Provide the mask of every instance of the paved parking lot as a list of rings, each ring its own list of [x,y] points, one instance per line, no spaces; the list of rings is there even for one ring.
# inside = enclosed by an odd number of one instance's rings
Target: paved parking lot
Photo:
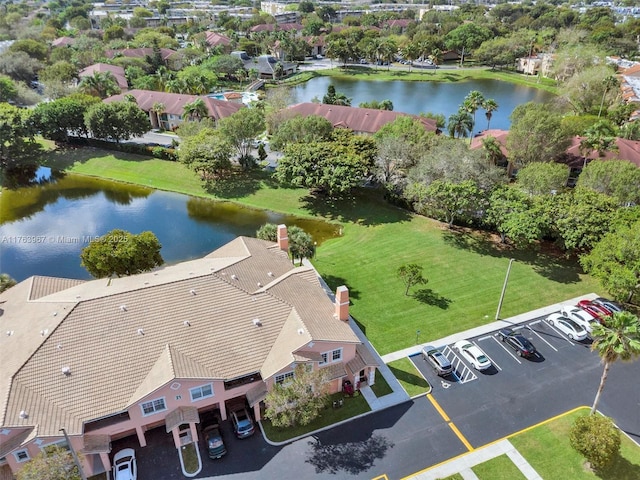
[[[432,396],[451,419],[471,446],[478,447],[580,405],[589,405],[593,400],[602,369],[597,353],[590,351],[591,340],[573,341],[540,317],[516,326],[512,329],[528,338],[534,345],[539,353],[529,359],[520,357],[493,332],[469,340],[483,350],[493,363],[492,367],[484,371],[475,371],[467,360],[449,345],[436,345],[454,365],[454,373],[442,378],[437,376],[421,355],[412,355],[411,360],[433,386]],[[638,424],[638,392],[636,387],[627,385],[628,393],[615,397],[627,407],[612,416],[630,416],[631,424]],[[607,402],[602,402],[601,409],[606,410]]]

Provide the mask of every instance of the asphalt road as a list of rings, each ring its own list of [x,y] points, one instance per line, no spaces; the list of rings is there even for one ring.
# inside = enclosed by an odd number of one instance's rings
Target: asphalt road
[[[464,359],[454,362],[461,382],[452,376],[442,379],[434,374],[420,356],[411,357],[433,386],[432,393],[401,405],[372,414],[282,447],[270,446],[258,435],[244,441],[233,438],[227,421],[222,424],[228,451],[227,457],[214,461],[203,456],[204,469],[197,478],[236,479],[277,479],[286,480],[337,478],[372,479],[385,474],[389,480],[402,478],[528,427],[577,407],[592,404],[602,370],[598,355],[590,351],[588,342],[572,342],[545,323],[534,320],[521,330],[537,346],[540,356],[532,360],[521,359],[491,335],[471,339],[487,353],[497,367],[484,373],[472,370]],[[599,407],[604,414],[612,417],[636,442],[640,442],[640,362],[613,364]],[[162,445],[139,449],[139,480],[181,478],[175,451],[169,436],[159,430],[159,434],[170,439]],[[453,350],[444,349],[445,354],[455,360]]]

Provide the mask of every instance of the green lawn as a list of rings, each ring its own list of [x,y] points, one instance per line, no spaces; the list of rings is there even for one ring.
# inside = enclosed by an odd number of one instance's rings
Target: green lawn
[[[431,391],[431,387],[409,359],[406,357],[389,363],[388,366],[410,397],[428,393]]]
[[[498,479],[519,480],[526,480],[526,478],[518,468],[505,453],[488,461],[473,467],[472,470],[480,480],[494,480]]]
[[[260,422],[268,439],[274,442],[283,442],[328,426],[332,425],[336,423],[370,411],[370,407],[365,399],[361,394],[353,397],[344,397],[342,393],[336,393],[331,396],[326,409],[322,411],[321,415],[309,424],[305,426],[297,426],[286,428],[278,428],[273,426],[269,420],[264,419]],[[332,401],[343,399],[343,407],[333,409],[332,405]]]
[[[438,480],[464,480],[464,478],[458,473],[445,477]]]
[[[376,369],[375,374],[375,384],[371,388],[373,392],[378,398],[384,396],[393,392],[392,388],[389,385],[384,377],[380,372],[380,371]]]
[[[322,243],[313,262],[332,289],[344,283],[350,288],[351,313],[381,355],[416,344],[416,331],[421,330],[419,342],[433,340],[494,320],[495,314],[509,259],[515,258],[502,310],[504,318],[598,290],[597,283],[583,273],[575,261],[541,251],[515,251],[496,245],[491,236],[460,229],[449,229],[440,223],[391,206],[382,199],[380,193],[371,189],[364,189],[348,200],[337,201],[313,198],[304,190],[278,187],[262,172],[235,179],[224,189],[206,193],[196,175],[178,163],[97,150],[80,150],[67,153],[50,153],[49,164],[68,164],[70,172],[92,175],[195,195],[235,201],[247,206],[304,216],[317,216],[342,224],[342,236]],[[422,264],[428,284],[412,288],[409,296],[404,296],[404,286],[396,275],[397,268],[404,263]]]
[[[522,433],[517,434],[509,439],[512,443],[539,474],[543,479],[558,479],[585,480],[599,478],[603,480],[635,480],[640,479],[640,448],[625,436],[622,436],[621,456],[607,470],[597,475],[584,467],[584,458],[570,446],[568,438],[570,427],[577,417],[588,414],[590,409],[584,408]]]

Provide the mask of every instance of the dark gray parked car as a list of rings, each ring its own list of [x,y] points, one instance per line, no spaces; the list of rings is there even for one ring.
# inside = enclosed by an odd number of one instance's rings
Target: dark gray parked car
[[[437,375],[444,376],[453,373],[453,366],[444,354],[439,350],[432,346],[425,346],[422,350],[421,354],[425,361],[433,368]]]

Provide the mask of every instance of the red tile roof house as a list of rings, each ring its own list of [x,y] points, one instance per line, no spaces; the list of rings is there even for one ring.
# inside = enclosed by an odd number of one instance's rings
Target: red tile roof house
[[[196,442],[200,414],[217,408],[224,421],[230,407],[246,401],[259,421],[267,390],[291,377],[297,364],[328,371],[330,392],[340,391],[343,380],[373,383],[377,364],[368,348],[361,343],[349,324],[348,291],[344,286],[337,289],[335,300],[325,291],[314,268],[293,266],[287,255],[288,241],[286,225],[278,226],[278,243],[241,236],[202,258],[128,277],[87,281],[34,276],[1,293],[3,335],[0,340],[0,453],[2,474],[14,473],[46,446],[63,441],[60,429],[64,427],[75,450],[84,454],[84,472],[88,477],[110,470],[110,441],[130,436],[137,439],[141,448],[147,445],[145,430],[163,426],[179,448],[181,444],[180,432],[188,431]]]
[[[132,95],[141,109],[149,114],[152,128],[159,128],[165,130],[172,130],[181,124],[185,105],[199,98],[203,100],[209,112],[209,117],[217,121],[227,117],[238,111],[243,105],[238,103],[214,99],[209,97],[183,94],[169,93],[155,91],[134,89],[125,94],[121,94],[106,98],[104,102],[124,101],[127,95]],[[160,113],[152,111],[155,104],[160,104],[164,105],[164,111]]]
[[[230,50],[231,44],[231,39],[223,35],[216,32],[209,31],[205,31],[205,40],[208,47],[211,48],[221,47],[224,51]]]
[[[116,80],[119,87],[122,91],[126,91],[129,86],[125,75],[125,71],[123,67],[101,63],[97,63],[84,68],[78,73],[78,77],[81,79],[88,76],[93,76],[97,72],[111,72]]]
[[[378,131],[384,125],[392,122],[400,116],[408,116],[419,120],[424,126],[426,130],[438,133],[439,131],[434,120],[404,113],[384,110],[332,105],[306,102],[308,103],[301,103],[288,107],[287,111],[292,117],[298,115],[307,116],[314,115],[326,118],[335,127],[349,128],[357,133],[368,134],[372,134]]]

